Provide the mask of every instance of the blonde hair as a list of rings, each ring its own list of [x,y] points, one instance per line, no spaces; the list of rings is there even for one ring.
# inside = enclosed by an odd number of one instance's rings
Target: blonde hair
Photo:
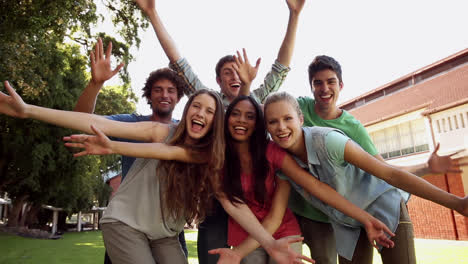
[[[297,113],[299,117],[303,116],[302,111],[297,101],[293,96],[286,92],[277,92],[269,95],[266,99],[264,105],[265,121],[267,118],[266,116],[267,108],[270,104],[282,101],[285,101],[291,105]]]

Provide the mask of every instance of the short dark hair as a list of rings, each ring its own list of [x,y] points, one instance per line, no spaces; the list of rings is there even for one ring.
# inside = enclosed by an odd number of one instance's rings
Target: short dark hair
[[[215,72],[216,70],[216,77],[219,77],[221,73],[221,69],[224,65],[225,64],[229,62],[234,62],[235,60],[233,55],[226,55],[220,59],[216,65]]]
[[[320,71],[328,69],[331,70],[336,73],[340,83],[342,82],[342,71],[341,66],[334,58],[324,55],[318,55],[320,56],[316,56],[309,66],[308,69],[309,79],[309,83],[311,83],[316,73]]]
[[[142,89],[143,93],[143,97],[147,98],[147,103],[151,105],[151,93],[152,87],[155,82],[160,80],[165,79],[173,83],[177,90],[177,96],[179,100],[182,97],[185,89],[186,89],[186,84],[184,80],[174,71],[168,68],[161,68],[150,73],[149,77],[146,80],[145,86]]]

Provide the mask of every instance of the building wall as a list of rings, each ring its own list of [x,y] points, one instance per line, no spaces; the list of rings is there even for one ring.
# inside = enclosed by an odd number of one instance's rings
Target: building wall
[[[419,197],[412,195],[408,203],[409,214],[413,223],[415,237],[419,238],[457,240],[468,240],[468,218],[461,215],[454,211]],[[443,175],[439,174],[437,175],[428,175],[423,178],[443,190],[444,190],[459,196],[464,196],[464,192],[460,174],[451,174]]]
[[[426,138],[429,145],[429,151],[422,152],[394,158],[387,159],[387,162],[393,165],[404,166],[419,164],[427,161],[434,148],[431,132],[434,131],[434,139],[436,143],[440,142],[441,146],[438,153],[444,155],[468,147],[468,105],[456,107],[434,114],[429,117],[421,115],[425,109],[422,109],[365,127],[371,135],[380,130],[384,130],[390,127],[397,126],[403,123],[423,119],[426,132]],[[408,208],[414,227],[415,237],[419,238],[438,239],[461,240],[468,240],[468,218],[461,215],[451,210],[424,199],[412,195],[408,203]],[[426,175],[424,179],[444,190],[462,197],[468,193],[468,168],[464,166],[465,171],[456,174],[438,175]],[[445,129],[437,127],[437,119],[440,126],[443,119],[446,119]],[[462,154],[465,158],[457,159],[460,163],[468,162],[467,154]],[[459,118],[455,124],[455,118]],[[449,120],[452,123],[448,125]],[[463,121],[461,117],[465,118]]]

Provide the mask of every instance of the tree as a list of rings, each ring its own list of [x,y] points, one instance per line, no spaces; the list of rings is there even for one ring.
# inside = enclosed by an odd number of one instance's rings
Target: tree
[[[51,1],[41,0],[12,1],[0,0],[0,7],[2,11],[0,18],[0,70],[0,80],[9,80],[27,102],[42,106],[59,109],[72,109],[79,95],[89,79],[87,67],[87,55],[97,35],[113,42],[113,54],[127,65],[132,58],[128,51],[131,45],[139,45],[138,29],[148,25],[133,2],[126,0],[104,2],[113,15],[113,23],[119,28],[120,36],[125,42],[118,42],[115,37],[101,33],[91,34],[92,25],[103,19],[103,15],[96,12],[96,6],[93,1],[85,0],[68,1],[64,0]],[[115,156],[74,159],[69,150],[62,145],[61,138],[72,133],[72,131],[30,120],[21,120],[0,116],[0,194],[7,192],[13,202],[14,208],[10,214],[9,225],[16,226],[25,221],[25,215],[20,214],[23,204],[27,203],[27,211],[34,212],[43,204],[49,204],[63,208],[70,212],[89,208],[94,204],[96,197],[102,197],[106,191],[101,172],[119,163]],[[109,114],[135,111],[135,95],[128,89],[129,83],[128,73],[124,70],[120,73],[124,85],[103,89],[98,107],[99,113]]]

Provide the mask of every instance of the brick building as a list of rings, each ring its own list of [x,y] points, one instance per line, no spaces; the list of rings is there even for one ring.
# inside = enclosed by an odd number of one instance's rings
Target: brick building
[[[435,145],[440,141],[441,147],[438,153],[442,155],[461,150],[466,150],[457,155],[456,159],[459,163],[468,161],[468,103],[468,48],[457,53],[375,89],[340,105],[340,107],[348,111],[358,119],[367,129],[380,153],[390,164],[401,165],[419,164],[427,160]],[[418,197],[412,196],[408,203],[409,211],[414,224],[415,236],[419,238],[462,240],[468,240],[468,218],[448,209]],[[468,192],[468,167],[464,167],[464,172],[459,174],[431,175],[423,177],[428,181],[449,192],[459,196],[465,196]]]

